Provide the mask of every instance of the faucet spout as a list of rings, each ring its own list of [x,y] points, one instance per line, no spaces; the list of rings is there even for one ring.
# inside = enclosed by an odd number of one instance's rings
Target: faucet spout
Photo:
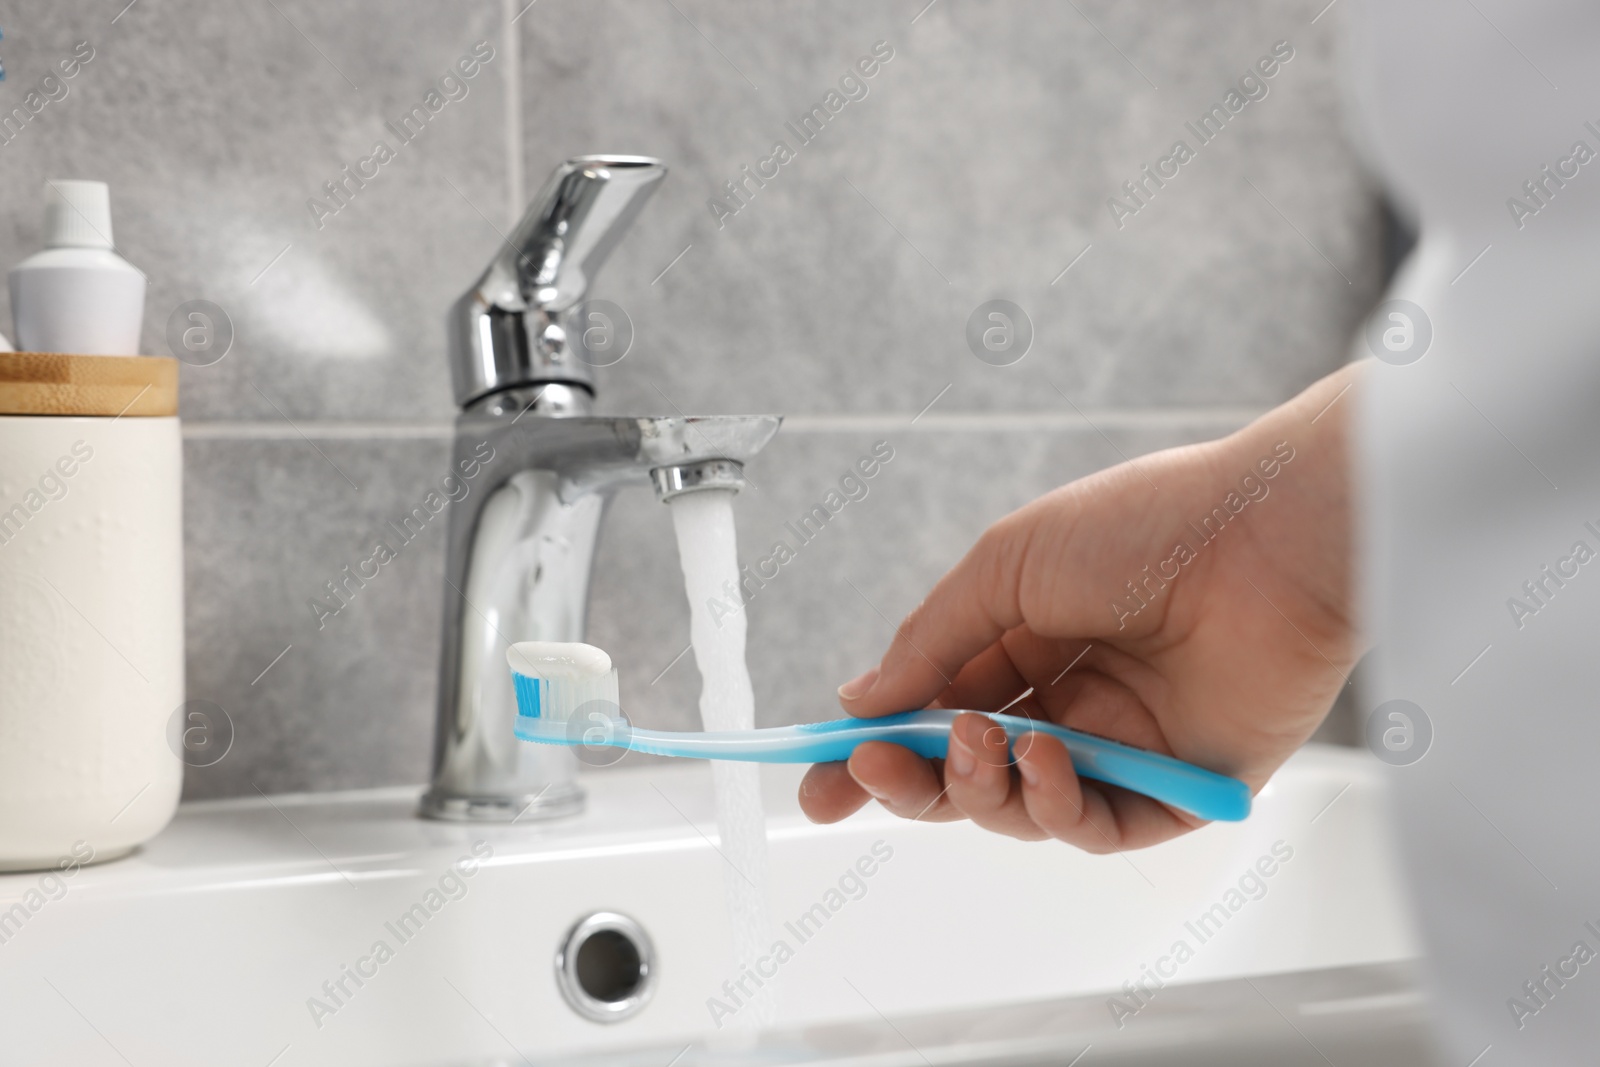
[[[654,486],[661,499],[699,488],[738,488],[744,464],[775,436],[781,420],[776,416],[642,417],[555,416],[530,412],[516,417],[488,406],[464,414],[457,420],[456,463],[479,464],[475,491],[452,506],[446,564],[445,612],[433,783],[421,802],[424,816],[451,820],[504,821],[558,817],[581,809],[582,793],[576,780],[577,758],[570,748],[524,744],[514,738],[515,699],[505,657],[509,645],[522,640],[584,641],[589,584],[598,532],[609,499],[622,488]]]

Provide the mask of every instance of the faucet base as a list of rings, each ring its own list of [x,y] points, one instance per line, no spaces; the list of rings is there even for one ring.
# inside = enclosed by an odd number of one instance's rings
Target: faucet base
[[[586,795],[581,787],[573,783],[564,783],[558,787],[551,787],[537,793],[513,795],[463,795],[446,792],[432,786],[421,798],[419,813],[421,817],[443,821],[493,823],[510,823],[523,820],[544,821],[568,817],[582,813]]]

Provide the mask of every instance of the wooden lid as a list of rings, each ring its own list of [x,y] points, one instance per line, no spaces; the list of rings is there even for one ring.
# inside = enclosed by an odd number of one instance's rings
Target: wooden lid
[[[0,352],[0,415],[161,417],[178,414],[178,362],[171,357],[70,355],[53,353]]]

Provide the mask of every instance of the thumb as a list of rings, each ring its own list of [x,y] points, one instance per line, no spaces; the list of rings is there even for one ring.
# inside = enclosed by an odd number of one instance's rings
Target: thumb
[[[895,636],[878,667],[839,688],[840,702],[852,716],[876,716],[925,707],[948,687],[967,661],[995,643],[1005,632],[1024,622],[1019,597],[1025,563],[1036,524],[1027,507],[991,527],[897,628]]]
[[[1129,567],[1134,573],[1163,536],[1161,517],[1150,507],[1154,484],[1128,462],[1060,488],[1022,507],[991,526],[900,625],[878,668],[840,688],[840,703],[854,716],[874,716],[924,707],[950,685],[964,666],[1014,628],[1026,624],[1042,638],[1089,638],[1146,636],[1160,626],[1156,613],[1128,625],[1129,615],[1114,602],[1124,594],[1112,588],[1107,577]],[[1167,453],[1170,464],[1193,464],[1193,448]],[[1204,495],[1203,483],[1197,482],[1187,493]]]

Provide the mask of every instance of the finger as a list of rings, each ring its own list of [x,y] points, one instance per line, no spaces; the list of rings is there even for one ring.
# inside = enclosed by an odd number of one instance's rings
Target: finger
[[[900,746],[884,742],[865,742],[857,747],[846,765],[855,782],[894,815],[922,821],[950,821],[964,817],[947,798],[938,766]]]
[[[1126,685],[1097,671],[1082,672],[1075,670],[1061,679],[1058,684],[1043,690],[1040,694],[1051,713],[1050,717],[1062,725],[1169,755],[1173,754],[1160,724],[1137,694]]]
[[[992,711],[1012,702],[1030,686],[1014,664],[1004,643],[998,641],[974,657],[963,667],[954,680],[937,698],[936,705],[946,708]]]
[[[1104,647],[1101,643],[1089,639],[1044,637],[1025,626],[1008,632],[1002,640],[1008,656],[1021,676],[1041,692],[1058,687],[1062,680],[1072,674],[1081,674],[1095,669],[1104,656],[1096,653],[1097,646]]]
[[[1003,710],[1009,715],[1031,718],[1049,718],[1045,706],[1066,706],[1065,702],[1045,699],[1059,695],[1051,690],[1049,683],[1064,676],[1068,665],[1081,666],[1079,655],[1092,646],[1091,642],[1042,638],[1023,626],[1008,631],[1000,641],[981,652],[965,665],[953,684],[935,701],[938,707],[995,712]]]
[[[952,727],[945,773],[949,800],[976,824],[988,830],[1025,840],[1037,840],[1049,836],[1031,821],[1013,778],[1008,739],[1004,729],[982,715],[969,714],[958,717]]]
[[[815,764],[806,773],[799,790],[799,802],[802,810],[811,821],[818,823],[830,823],[839,821],[856,812],[872,798],[854,779],[843,762]]]
[[[1068,751],[1058,738],[1034,731],[1016,744],[1022,800],[1030,819],[1046,834],[1092,853],[1103,853],[1147,846],[1172,837],[1201,824],[1143,795],[1081,779],[1074,768]]]

